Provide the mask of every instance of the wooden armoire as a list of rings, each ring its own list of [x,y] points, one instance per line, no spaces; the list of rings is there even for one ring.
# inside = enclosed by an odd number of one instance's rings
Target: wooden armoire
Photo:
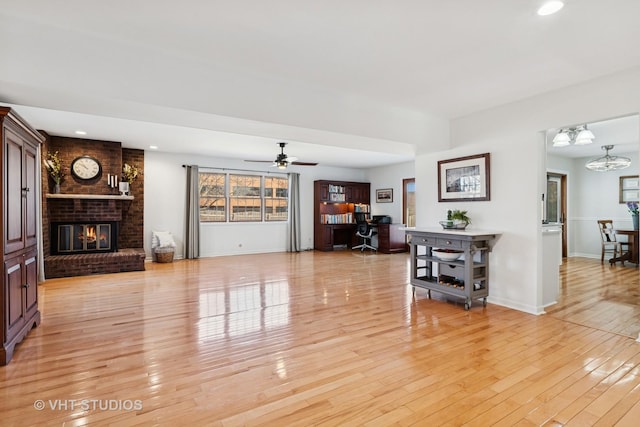
[[[40,165],[38,154],[38,147],[45,139],[10,108],[0,106],[0,133],[2,140],[2,167],[1,171],[3,255],[4,274],[0,298],[0,309],[2,329],[2,347],[0,351],[0,365],[6,365],[12,358],[15,346],[27,335],[29,331],[40,323],[40,313],[38,309],[38,257],[37,244],[38,228],[37,209],[39,201],[38,186],[38,169]]]

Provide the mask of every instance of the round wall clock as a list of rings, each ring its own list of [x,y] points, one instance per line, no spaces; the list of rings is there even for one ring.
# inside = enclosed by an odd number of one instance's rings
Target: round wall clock
[[[102,168],[100,162],[96,159],[92,157],[88,156],[82,156],[74,159],[71,164],[71,171],[74,176],[79,179],[84,180],[91,180],[96,178],[100,176],[102,172]]]

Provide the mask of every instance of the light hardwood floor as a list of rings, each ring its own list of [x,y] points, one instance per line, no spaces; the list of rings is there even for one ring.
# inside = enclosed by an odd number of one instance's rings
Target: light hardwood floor
[[[155,425],[226,426],[249,425],[300,426],[430,426],[637,425],[640,414],[640,344],[634,340],[639,331],[638,268],[603,265],[594,260],[572,259],[563,267],[563,299],[545,315],[535,316],[478,301],[466,312],[460,300],[430,299],[419,289],[414,300],[408,281],[408,256],[339,251],[332,253],[268,254],[217,258],[147,265],[147,271],[51,280],[40,286],[42,322],[17,348],[12,363],[0,369],[0,425]]]

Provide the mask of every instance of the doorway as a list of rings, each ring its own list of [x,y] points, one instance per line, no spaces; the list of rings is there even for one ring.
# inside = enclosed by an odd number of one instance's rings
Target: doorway
[[[567,174],[547,173],[546,204],[546,221],[551,224],[562,224],[562,257],[567,258],[567,226],[566,222],[567,214]]]
[[[416,212],[415,195],[415,178],[411,178],[407,179],[403,179],[403,214],[402,221],[405,226],[410,227],[415,227]]]

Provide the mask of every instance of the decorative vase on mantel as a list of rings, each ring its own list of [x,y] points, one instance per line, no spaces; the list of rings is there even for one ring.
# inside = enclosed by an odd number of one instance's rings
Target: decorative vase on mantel
[[[634,230],[638,230],[639,228],[639,215],[637,214],[633,214],[632,216],[633,228]]]
[[[122,196],[128,195],[130,189],[129,182],[123,181],[122,180],[119,184],[119,190]]]
[[[55,183],[54,186],[53,190],[53,194],[60,194],[60,185],[59,183]]]

